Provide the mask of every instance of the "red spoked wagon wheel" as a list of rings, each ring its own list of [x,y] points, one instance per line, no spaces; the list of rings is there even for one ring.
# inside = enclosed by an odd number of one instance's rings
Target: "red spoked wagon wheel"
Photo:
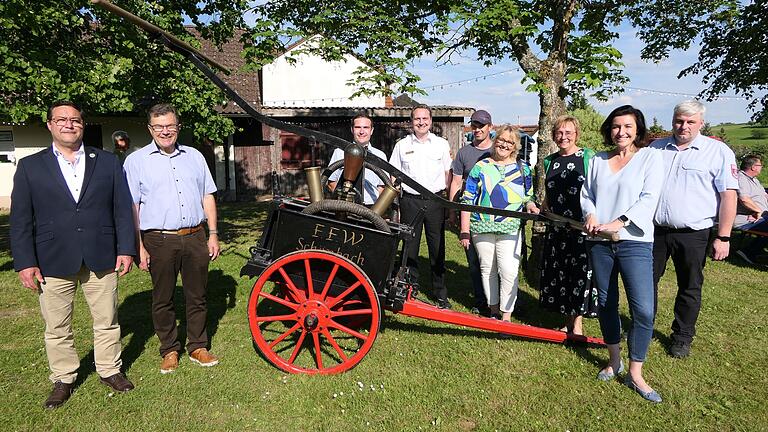
[[[261,352],[272,364],[287,372],[313,374],[333,374],[351,369],[368,353],[378,333],[381,317],[381,312],[375,290],[365,273],[355,264],[338,254],[319,250],[305,250],[291,253],[278,258],[263,271],[254,285],[248,304],[249,324],[254,341]]]

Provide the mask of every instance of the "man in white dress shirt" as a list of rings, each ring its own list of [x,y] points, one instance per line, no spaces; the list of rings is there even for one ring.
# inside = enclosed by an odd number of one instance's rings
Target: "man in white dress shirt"
[[[389,163],[435,194],[442,195],[450,184],[451,179],[450,172],[451,163],[450,148],[446,140],[431,133],[432,119],[431,109],[427,106],[421,105],[414,108],[411,113],[411,119],[413,132],[395,144]],[[417,282],[419,277],[418,260],[423,225],[426,236],[430,262],[433,294],[437,301],[437,307],[450,310],[444,278],[445,270],[445,212],[440,203],[428,200],[407,185],[403,185],[403,196],[401,202],[401,223],[414,225],[415,238],[411,243],[407,252],[407,265],[412,276]],[[424,218],[417,223],[413,223],[421,209],[424,209]]]
[[[354,142],[360,145],[368,151],[380,158],[386,161],[386,155],[380,150],[371,145],[370,140],[374,130],[372,119],[367,114],[359,114],[352,119],[351,129]],[[363,201],[366,206],[374,204],[383,188],[383,180],[378,177],[372,170],[364,169],[363,190]],[[335,171],[330,175],[328,185],[330,190],[334,191],[343,170],[340,169]],[[344,158],[344,150],[340,149],[335,149],[330,160],[329,165]]]

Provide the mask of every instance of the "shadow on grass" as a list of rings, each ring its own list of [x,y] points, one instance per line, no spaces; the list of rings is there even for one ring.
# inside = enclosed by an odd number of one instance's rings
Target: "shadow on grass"
[[[145,350],[146,344],[154,334],[151,311],[152,305],[152,289],[131,294],[119,306],[118,313],[123,339],[130,335],[130,341],[122,346],[122,353],[123,371],[128,371],[136,360],[142,355]],[[234,308],[236,304],[236,280],[231,276],[225,275],[222,270],[217,269],[209,272],[207,299],[208,310],[207,321],[209,341],[212,341],[219,327],[219,323],[228,309]],[[183,290],[181,286],[177,286],[174,295],[176,307],[176,316],[179,321],[178,330],[179,338],[183,347],[186,339],[186,319],[183,298]],[[78,377],[75,383],[75,388],[82,384],[90,374],[95,372],[94,352],[92,348],[81,360],[78,370]]]

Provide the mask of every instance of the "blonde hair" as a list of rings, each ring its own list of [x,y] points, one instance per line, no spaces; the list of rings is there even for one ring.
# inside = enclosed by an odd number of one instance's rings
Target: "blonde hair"
[[[580,136],[580,124],[577,118],[571,115],[562,115],[557,118],[553,124],[551,132],[552,138],[555,141],[557,130],[565,124],[570,123],[574,125],[575,131],[577,136]]]
[[[512,153],[516,158],[521,148],[519,128],[510,124],[503,124],[496,127],[495,130],[494,146],[491,155],[495,156],[496,152],[495,141],[497,139],[502,135],[507,134],[510,136],[510,141],[514,143],[515,147]]]

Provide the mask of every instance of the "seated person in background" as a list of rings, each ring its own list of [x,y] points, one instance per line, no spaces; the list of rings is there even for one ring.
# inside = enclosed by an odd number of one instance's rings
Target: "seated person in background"
[[[757,231],[763,234],[751,240],[736,252],[740,257],[750,264],[754,264],[754,259],[763,252],[768,242],[768,194],[757,178],[762,170],[762,161],[759,155],[750,154],[742,158],[738,175],[738,182],[739,186],[737,215],[734,221],[734,227],[746,231]]]
[[[386,160],[386,155],[380,150],[374,147],[370,143],[370,139],[374,130],[371,118],[364,114],[359,114],[352,119],[351,129],[354,141],[381,159]],[[363,191],[359,191],[363,194],[363,203],[367,206],[373,205],[378,197],[383,188],[384,183],[372,170],[364,169]],[[335,190],[338,180],[341,176],[342,170],[340,169],[330,174],[328,186],[331,191]],[[330,160],[329,165],[344,158],[344,151],[341,149],[335,149]]]

